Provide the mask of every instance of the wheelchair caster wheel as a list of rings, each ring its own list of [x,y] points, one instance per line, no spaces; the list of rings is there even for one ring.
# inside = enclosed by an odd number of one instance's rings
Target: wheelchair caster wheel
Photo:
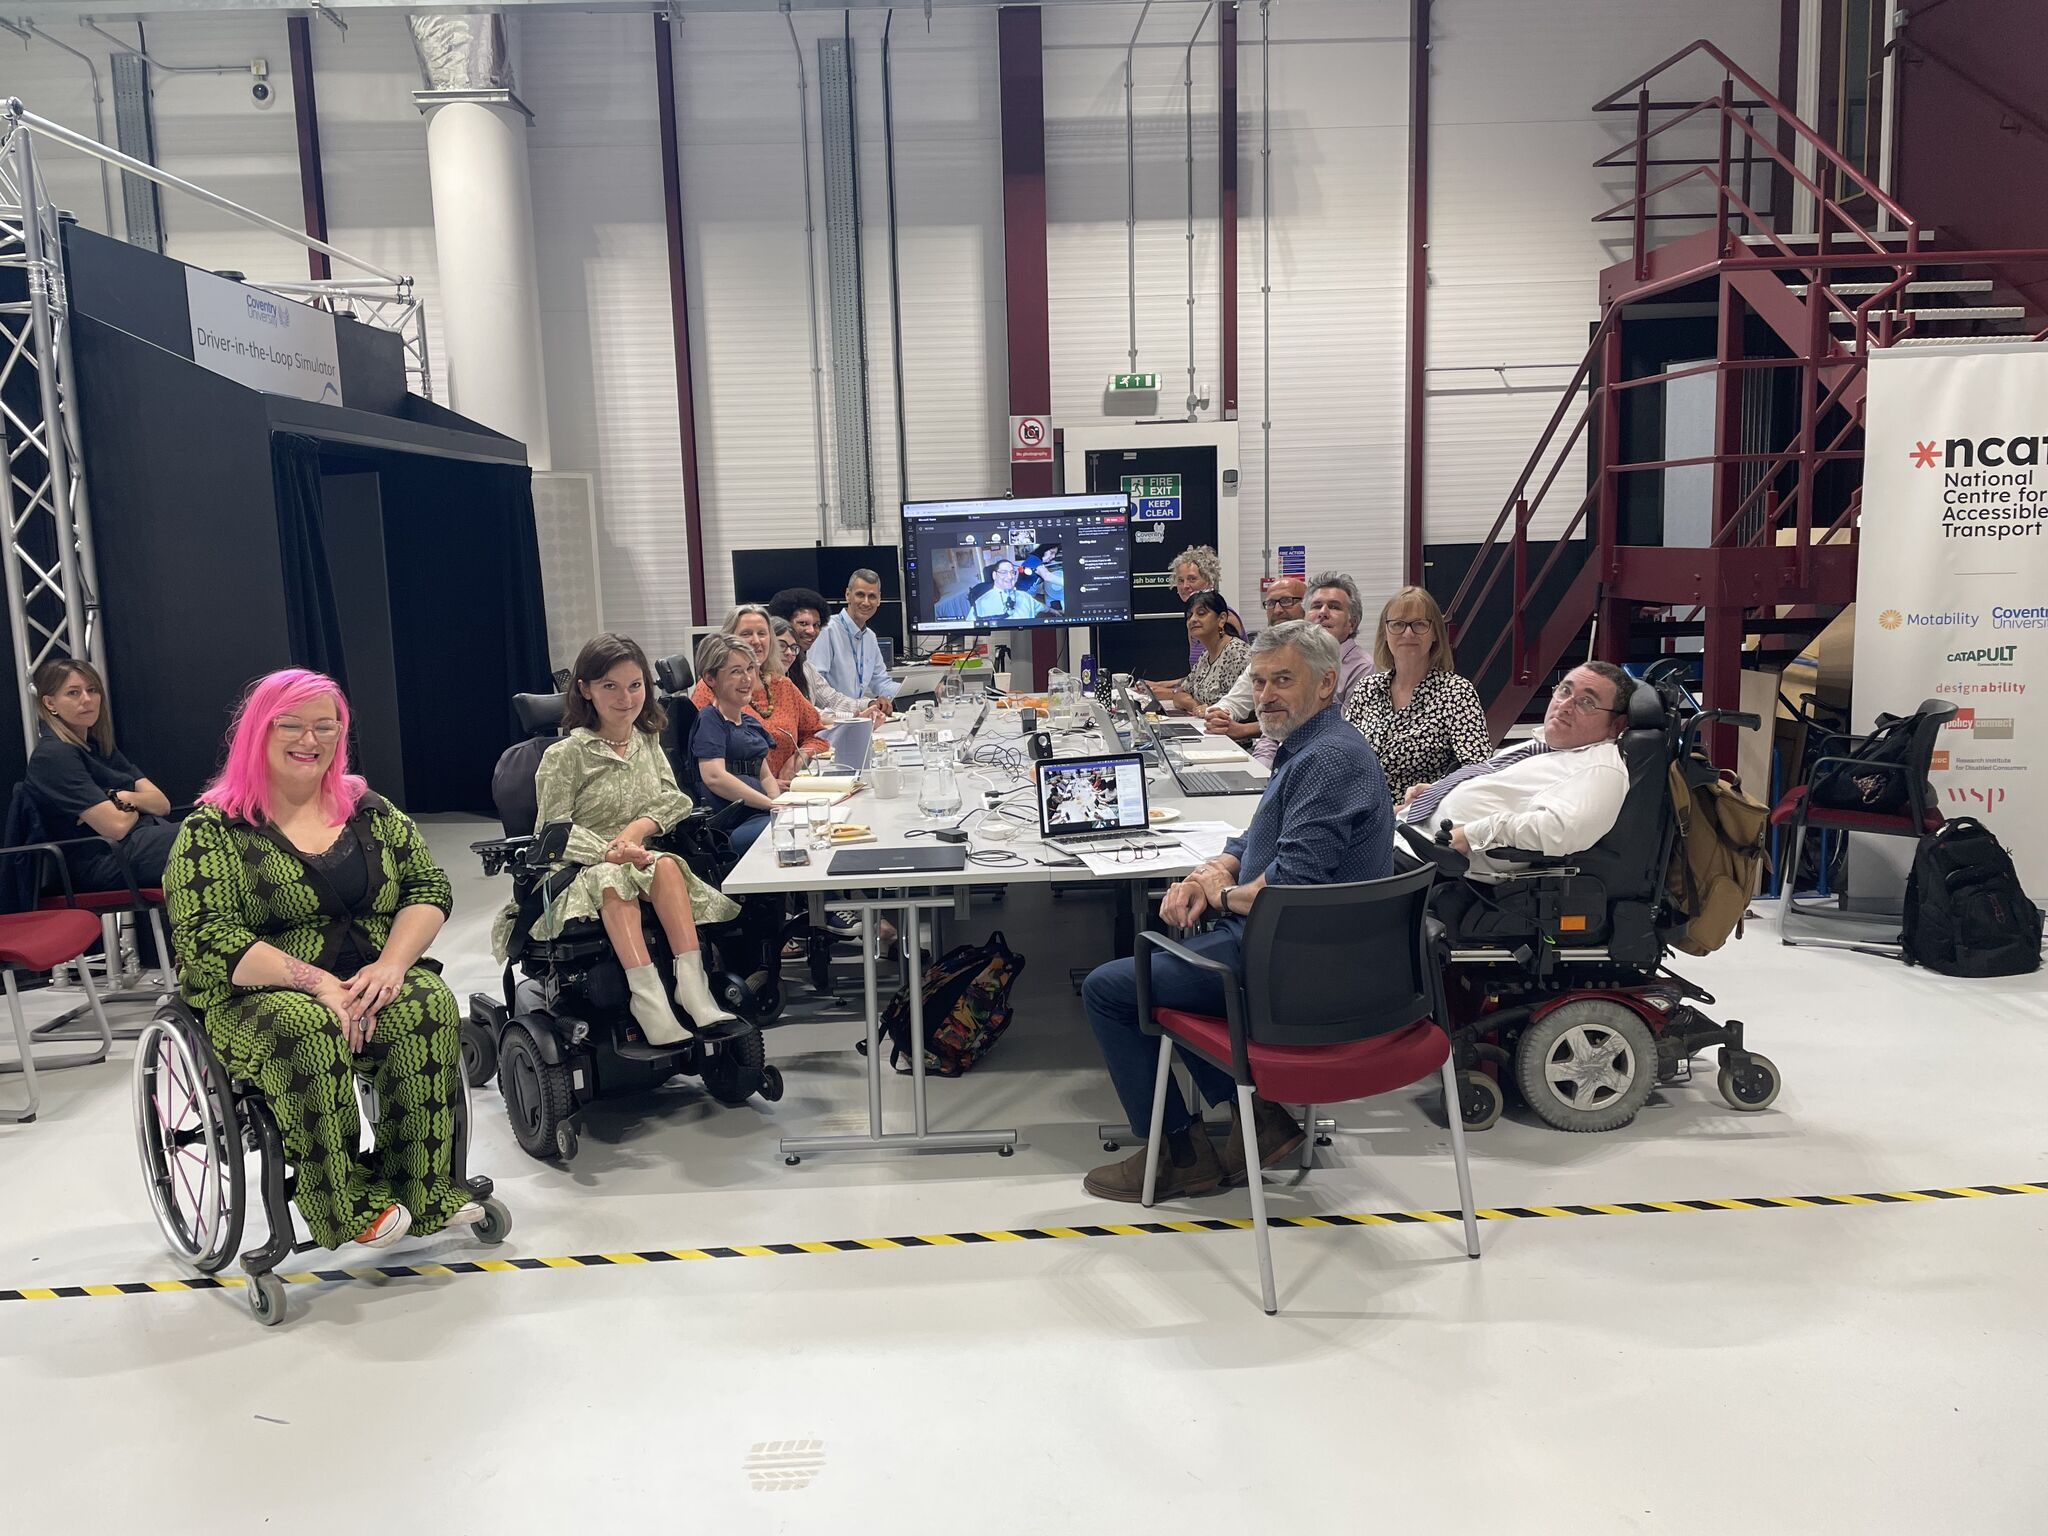
[[[1723,1065],[1718,1074],[1717,1087],[1727,1104],[1738,1111],[1751,1112],[1761,1111],[1775,1102],[1781,1087],[1781,1080],[1776,1065],[1760,1053],[1748,1052],[1746,1065],[1739,1068]]]
[[[1014,1148],[1009,1146],[1004,1146],[997,1149],[1000,1157],[1007,1158],[1012,1157],[1014,1153]]]
[[[248,1301],[252,1315],[258,1323],[267,1326],[275,1326],[284,1320],[287,1309],[285,1285],[275,1273],[266,1272],[249,1278],[247,1286]]]
[[[1107,1152],[1114,1152],[1120,1150],[1120,1142],[1112,1140],[1102,1142],[1102,1149]]]
[[[1504,1106],[1504,1095],[1498,1083],[1484,1072],[1467,1071],[1459,1074],[1460,1094],[1460,1115],[1465,1129],[1479,1132],[1493,1127],[1501,1117]]]
[[[799,1165],[802,1160],[800,1156],[792,1154],[785,1157],[785,1165],[793,1167]]]
[[[565,1123],[557,1126],[555,1134],[555,1149],[557,1157],[564,1162],[573,1160],[578,1150],[579,1140],[574,1128]]]
[[[771,1066],[762,1068],[762,1079],[759,1091],[761,1097],[768,1102],[777,1102],[783,1097],[784,1089],[783,1076],[778,1068]]]
[[[473,1230],[478,1241],[484,1245],[494,1246],[503,1242],[511,1231],[512,1221],[508,1208],[501,1202],[495,1199],[488,1199],[482,1202],[485,1213],[484,1219],[474,1224]]]

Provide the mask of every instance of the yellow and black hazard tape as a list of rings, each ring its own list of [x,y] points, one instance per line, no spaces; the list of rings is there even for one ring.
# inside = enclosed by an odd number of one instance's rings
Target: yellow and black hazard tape
[[[459,1261],[279,1273],[279,1279],[292,1284],[579,1269],[694,1261],[965,1246],[1011,1242],[1225,1232],[1250,1229],[1250,1218],[1201,1219],[1028,1228],[874,1238]],[[2013,1183],[1856,1194],[1780,1196],[1479,1209],[1478,1218],[1491,1221],[1676,1213],[1853,1207],[2048,1193],[2048,1183]],[[245,1286],[248,1279],[240,1274],[106,1284],[0,1289],[0,1302],[192,1292]],[[1432,1210],[1271,1217],[1273,1228],[1320,1229],[1459,1222],[1459,1211]]]

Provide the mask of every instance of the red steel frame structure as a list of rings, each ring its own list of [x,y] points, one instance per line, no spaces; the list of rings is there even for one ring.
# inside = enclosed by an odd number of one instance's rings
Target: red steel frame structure
[[[1825,465],[1858,463],[1868,355],[1940,325],[1939,311],[1915,311],[1908,286],[1932,267],[1984,276],[2048,252],[1931,249],[1918,223],[1765,87],[1704,39],[1687,46],[1595,105],[1594,111],[1634,113],[1636,134],[1595,166],[1633,169],[1633,192],[1595,219],[1630,226],[1629,256],[1601,275],[1601,316],[1582,361],[1445,612],[1473,676],[1483,676],[1506,655],[1506,679],[1488,705],[1496,735],[1511,724],[1597,614],[1595,653],[1620,660],[1633,614],[1641,607],[1694,608],[1704,616],[1703,701],[1708,708],[1738,708],[1743,640],[1786,610],[1838,607],[1854,599],[1857,490],[1838,507],[1817,505],[1816,476]],[[1715,378],[1715,452],[1700,457],[1621,460],[1620,406],[1627,392],[1701,374]],[[1711,540],[1704,549],[1630,545],[1620,539],[1621,476],[1703,465],[1713,467]],[[1623,341],[1628,306],[1707,286],[1717,299],[1716,358],[1710,363],[1626,378]],[[1789,444],[1777,451],[1743,451],[1741,428],[1744,382],[1774,368],[1795,370],[1799,421]],[[1541,566],[1531,571],[1531,527],[1581,442],[1588,442],[1594,471]],[[1786,237],[1753,201],[1757,165],[1812,194],[1817,228]],[[1705,59],[1721,73],[1719,88],[1704,100],[1661,99],[1654,88],[1681,66]],[[1663,155],[1669,131],[1684,124],[1713,128],[1712,155]],[[1504,578],[1510,583],[1511,620],[1495,634],[1473,633],[1474,621]],[[1585,555],[1584,566],[1548,612],[1532,606],[1570,550]],[[1832,183],[1886,214],[1889,229],[1870,230],[1825,190]],[[1752,315],[1766,324],[1788,356],[1746,356],[1744,327]],[[1802,172],[1780,139],[1807,144],[1819,160],[1819,180]],[[1676,191],[1708,191],[1713,211],[1669,206]],[[1694,232],[1653,245],[1653,226],[1686,221]],[[1653,183],[1652,173],[1672,166],[1678,173]]]

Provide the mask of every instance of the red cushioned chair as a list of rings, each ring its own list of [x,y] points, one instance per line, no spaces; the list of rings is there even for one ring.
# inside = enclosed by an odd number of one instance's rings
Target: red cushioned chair
[[[80,959],[101,937],[100,917],[74,904],[56,909],[0,914],[0,985],[4,990],[20,1060],[0,1064],[0,1073],[21,1072],[28,1100],[22,1109],[0,1109],[0,1122],[25,1123],[34,1121],[40,1104],[35,1073],[97,1063],[107,1058],[113,1036],[88,973],[80,967],[80,978],[99,1037],[93,1049],[37,1060],[17,989],[17,972],[43,973]],[[0,855],[30,855],[53,862],[69,897],[69,876],[59,847],[46,843],[0,848]]]
[[[1852,756],[1866,738],[1832,734],[1809,768],[1806,781],[1790,789],[1773,809],[1770,821],[1784,832],[1780,867],[1779,930],[1783,944],[1899,952],[1900,945],[1867,932],[1872,922],[1894,915],[1891,908],[1851,907],[1846,889],[1807,902],[1794,900],[1804,837],[1809,828],[1826,832],[1917,839],[1942,827],[1944,818],[1932,795],[1928,778],[1941,733],[1959,710],[1949,701],[1930,698],[1919,705],[1905,763],[1863,762]],[[1907,800],[1904,809],[1886,813],[1814,805],[1811,788],[1825,775],[1838,770],[1902,781]],[[1794,935],[1793,923],[1802,921],[1862,929],[1861,936]]]
[[[1436,1021],[1445,1016],[1437,926],[1426,910],[1435,868],[1426,866],[1382,880],[1315,887],[1266,887],[1260,891],[1244,926],[1241,973],[1152,931],[1138,935],[1136,988],[1139,1016],[1161,1040],[1142,1203],[1153,1205],[1166,1088],[1176,1045],[1231,1073],[1237,1087],[1240,1126],[1254,1126],[1253,1091],[1273,1103],[1306,1105],[1311,1138],[1317,1106],[1373,1097],[1440,1075],[1443,1082],[1468,1255],[1477,1259],[1480,1249],[1455,1076],[1447,1037]],[[1218,976],[1224,986],[1224,1018],[1151,1007],[1150,957],[1159,950]],[[1265,1312],[1278,1310],[1261,1176],[1248,1180]],[[1247,1155],[1247,1168],[1258,1169],[1256,1150]]]

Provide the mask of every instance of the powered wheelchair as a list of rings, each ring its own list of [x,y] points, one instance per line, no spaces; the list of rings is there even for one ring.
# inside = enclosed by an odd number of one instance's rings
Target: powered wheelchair
[[[1461,1117],[1467,1129],[1484,1130],[1499,1121],[1510,1079],[1539,1119],[1561,1131],[1602,1132],[1628,1125],[1657,1087],[1691,1081],[1693,1057],[1718,1047],[1718,1091],[1733,1109],[1758,1112],[1776,1100],[1781,1081],[1771,1060],[1746,1048],[1742,1021],[1717,1022],[1699,1011],[1714,1004],[1712,994],[1668,969],[1665,958],[1688,924],[1666,893],[1666,877],[1678,831],[1669,773],[1675,763],[1691,785],[1718,773],[1698,745],[1702,729],[1719,721],[1757,730],[1757,715],[1688,710],[1682,691],[1639,681],[1630,698],[1628,725],[1618,744],[1629,774],[1629,789],[1615,826],[1588,852],[1554,858],[1521,850],[1490,850],[1490,858],[1522,866],[1526,872],[1494,883],[1466,878],[1468,860],[1449,846],[1448,831],[1401,825],[1410,858],[1437,864],[1442,878],[1432,899],[1432,914],[1441,926],[1451,1040],[1460,1083]]]
[[[594,1100],[649,1090],[678,1075],[698,1077],[717,1102],[736,1107],[757,1094],[772,1103],[784,1091],[780,1071],[767,1063],[760,1028],[782,1008],[777,959],[782,924],[780,903],[745,899],[735,922],[698,925],[708,980],[738,1021],[667,1046],[644,1042],[631,1018],[626,977],[598,920],[572,921],[552,940],[531,935],[545,905],[575,878],[577,867],[563,862],[570,825],[560,821],[536,829],[535,771],[550,739],[537,733],[507,749],[494,772],[493,791],[505,837],[471,844],[487,875],[511,874],[517,911],[500,996],[473,993],[462,1035],[464,1076],[473,1087],[498,1078],[515,1139],[534,1158],[571,1160],[578,1149],[575,1113]],[[701,811],[652,845],[682,856],[701,877],[717,883],[735,862],[724,838]],[[513,704],[524,728],[536,733],[561,719],[561,696],[518,695]],[[650,953],[672,988],[671,956],[659,923],[644,913]]]
[[[159,1227],[175,1255],[209,1277],[225,1267],[240,1243],[251,1202],[245,1154],[257,1154],[256,1191],[269,1231],[264,1243],[241,1254],[248,1305],[257,1322],[271,1327],[285,1320],[287,1306],[284,1282],[274,1270],[291,1255],[316,1246],[296,1239],[290,1203],[296,1191],[297,1170],[289,1166],[280,1131],[259,1089],[226,1073],[191,1008],[174,996],[164,1000],[138,1039],[132,1082],[137,1141],[145,1183]],[[466,1176],[471,1110],[466,1084],[457,1099],[452,1144],[452,1176],[484,1207],[485,1218],[468,1229],[480,1243],[496,1246],[510,1234],[512,1219],[487,1178]],[[357,1076],[363,1124],[372,1126],[378,1117],[374,1089],[368,1076]]]

